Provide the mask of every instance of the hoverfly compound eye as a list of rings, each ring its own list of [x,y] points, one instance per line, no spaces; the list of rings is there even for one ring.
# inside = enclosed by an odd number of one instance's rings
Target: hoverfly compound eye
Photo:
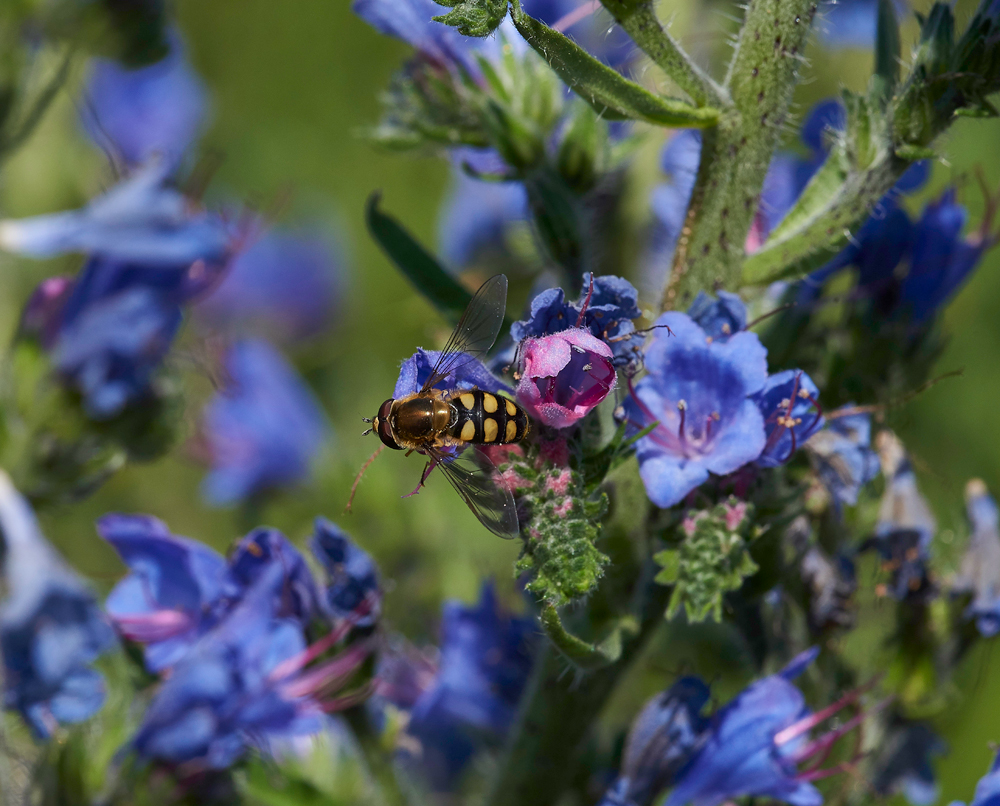
[[[402,450],[401,446],[395,440],[390,423],[390,415],[393,399],[389,399],[384,402],[380,408],[378,414],[373,421],[373,425],[380,439],[387,447],[398,450]]]

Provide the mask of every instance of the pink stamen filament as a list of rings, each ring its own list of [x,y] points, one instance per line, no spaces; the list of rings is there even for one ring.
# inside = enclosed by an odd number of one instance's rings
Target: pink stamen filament
[[[819,758],[807,769],[803,771],[806,775],[816,770],[824,763],[831,753],[837,741],[862,723],[869,716],[882,710],[891,703],[892,698],[887,698],[876,705],[869,711],[859,713],[839,727],[810,743],[793,757],[792,762],[797,765],[813,756],[820,754]]]
[[[661,419],[652,413],[648,407],[637,394],[631,377],[627,377],[627,383],[629,391],[640,410],[648,420],[647,424],[657,422],[656,427],[647,436],[662,447],[671,452],[687,455],[685,442],[678,445],[675,436],[664,425]],[[681,427],[683,429],[683,419]]]
[[[876,677],[866,684],[847,694],[829,706],[793,724],[776,734],[773,742],[778,746],[785,744],[810,730],[847,706],[855,702],[865,693],[875,686],[880,678]]]
[[[565,15],[554,23],[552,27],[555,31],[564,32],[578,22],[593,13],[602,6],[599,0],[589,0]]]
[[[586,311],[590,303],[593,294],[594,286],[594,276],[592,271],[591,273],[588,292],[580,310],[575,327],[580,328],[583,324]],[[600,6],[599,0],[592,0],[591,4],[596,8]],[[563,21],[570,15],[566,15],[559,22]]]
[[[320,705],[324,712],[329,713],[345,710],[355,706],[365,701],[376,689],[374,681],[370,681],[355,691],[326,701]]]
[[[370,654],[372,643],[370,639],[356,644],[337,656],[323,663],[282,687],[282,693],[285,697],[293,699],[337,688],[344,683],[351,674],[358,669]]]
[[[131,616],[116,616],[112,619],[125,639],[142,643],[150,643],[166,640],[192,627],[191,617],[180,611],[164,609],[150,614]]]

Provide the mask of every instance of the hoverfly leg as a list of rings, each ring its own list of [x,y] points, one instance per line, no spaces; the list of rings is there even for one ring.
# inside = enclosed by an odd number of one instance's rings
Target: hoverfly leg
[[[386,446],[384,444],[379,446],[369,459],[363,465],[356,476],[351,488],[348,501],[344,511],[350,513],[355,495],[357,489],[364,473]]]
[[[431,458],[427,462],[423,471],[419,482],[416,488],[410,493],[401,497],[405,498],[410,497],[417,494],[424,485],[430,474],[437,465],[439,461],[435,458]]]

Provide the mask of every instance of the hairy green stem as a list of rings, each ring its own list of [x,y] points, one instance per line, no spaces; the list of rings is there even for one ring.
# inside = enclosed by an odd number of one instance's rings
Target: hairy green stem
[[[809,29],[817,9],[815,0],[750,0],[725,85],[732,98],[732,106],[725,110],[712,138],[704,137],[699,173],[685,230],[684,248],[677,250],[672,271],[661,300],[661,311],[686,306],[698,290],[717,288],[733,289],[739,285],[747,235],[754,221],[765,176],[785,121]]]
[[[728,92],[720,86],[688,56],[659,21],[652,0],[601,0],[603,5],[634,41],[650,58],[663,71],[700,106],[709,105],[723,107],[729,104]]]

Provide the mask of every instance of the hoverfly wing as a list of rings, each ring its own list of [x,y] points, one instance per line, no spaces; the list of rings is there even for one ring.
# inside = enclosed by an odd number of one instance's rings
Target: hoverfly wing
[[[494,344],[502,326],[505,310],[508,284],[505,275],[498,274],[487,280],[473,296],[449,338],[421,391],[425,392],[432,388],[450,373],[485,354]]]
[[[519,535],[519,527],[514,498],[509,488],[496,479],[497,469],[489,457],[474,448],[470,447],[454,458],[440,451],[427,451],[438,462],[438,466],[484,527],[504,539],[513,539]]]

